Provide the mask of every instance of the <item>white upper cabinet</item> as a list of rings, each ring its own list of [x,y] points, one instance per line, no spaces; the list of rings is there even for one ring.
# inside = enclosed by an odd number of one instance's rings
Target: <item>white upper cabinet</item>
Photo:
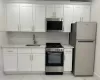
[[[33,4],[32,9],[32,14],[33,18],[32,16],[33,20],[33,29],[32,29],[34,33],[35,23],[35,4]]]
[[[63,18],[63,14],[64,10],[63,7],[64,9],[63,5],[55,5],[56,18]]]
[[[50,18],[55,17],[56,13],[55,12],[54,5],[47,5],[46,8],[46,18]]]
[[[55,4],[49,5],[51,4],[44,6],[46,5],[40,4],[7,4],[7,18],[6,16],[7,20],[7,31],[20,31],[35,32],[46,32],[46,18],[63,18],[63,22],[64,32],[70,32],[71,30],[71,23],[81,21],[87,22],[90,21],[90,7],[91,9],[90,5],[64,5],[58,4],[60,5]]]
[[[91,9],[89,5],[84,5],[83,7],[82,20],[83,21],[90,21],[90,11]]]
[[[35,15],[36,13],[35,18],[35,25],[34,32],[45,32],[46,31],[45,24],[46,24],[45,21],[46,20],[45,15],[45,6],[43,5],[36,5],[35,8]]]
[[[74,11],[73,22],[80,21],[90,21],[90,6],[84,5],[74,5]]]
[[[20,30],[23,31],[32,31],[33,29],[33,22],[32,9],[32,4],[20,4]]]
[[[63,24],[64,28],[64,32],[70,32],[71,30],[71,24],[73,21],[73,6],[71,5],[64,5],[64,18],[63,16],[64,21]]]
[[[46,8],[46,18],[63,18],[63,5],[47,5]]]
[[[83,7],[82,5],[74,5],[74,11],[73,22],[75,22],[82,21],[82,17]]]
[[[32,71],[45,71],[45,54],[43,54],[45,53],[41,54],[35,53],[37,54],[33,54],[33,58],[31,59],[33,59],[32,64]]]
[[[19,4],[7,4],[6,8],[7,12],[6,10],[7,13],[6,13],[7,27],[7,31],[18,31],[19,29]]]

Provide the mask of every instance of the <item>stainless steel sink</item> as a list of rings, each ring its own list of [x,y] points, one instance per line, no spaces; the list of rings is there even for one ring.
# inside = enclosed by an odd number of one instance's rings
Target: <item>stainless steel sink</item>
[[[41,46],[38,44],[28,44],[25,46]]]

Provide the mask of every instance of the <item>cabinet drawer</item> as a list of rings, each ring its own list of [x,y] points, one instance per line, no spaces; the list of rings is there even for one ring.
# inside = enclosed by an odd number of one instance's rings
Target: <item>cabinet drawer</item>
[[[32,51],[32,53],[45,53],[45,49],[41,48],[33,48]]]
[[[72,54],[72,49],[64,49],[64,52],[71,52]]]
[[[18,48],[18,53],[32,53],[31,48]]]
[[[7,54],[16,53],[17,53],[17,48],[3,48],[3,53]]]

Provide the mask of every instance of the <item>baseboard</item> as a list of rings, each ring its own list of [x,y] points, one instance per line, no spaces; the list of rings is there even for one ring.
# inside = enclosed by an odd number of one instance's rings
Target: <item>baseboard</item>
[[[94,72],[94,75],[100,79],[100,75]]]

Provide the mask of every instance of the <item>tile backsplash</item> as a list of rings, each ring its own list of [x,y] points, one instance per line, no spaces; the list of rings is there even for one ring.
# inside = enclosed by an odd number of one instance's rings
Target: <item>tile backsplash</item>
[[[69,33],[54,32],[50,32],[40,33],[32,33],[28,32],[30,33],[26,32],[8,32],[8,44],[32,44],[33,42],[33,34],[35,34],[37,43],[40,44],[44,44],[48,42],[58,43],[57,42],[59,43],[66,44],[70,43],[69,42]]]

